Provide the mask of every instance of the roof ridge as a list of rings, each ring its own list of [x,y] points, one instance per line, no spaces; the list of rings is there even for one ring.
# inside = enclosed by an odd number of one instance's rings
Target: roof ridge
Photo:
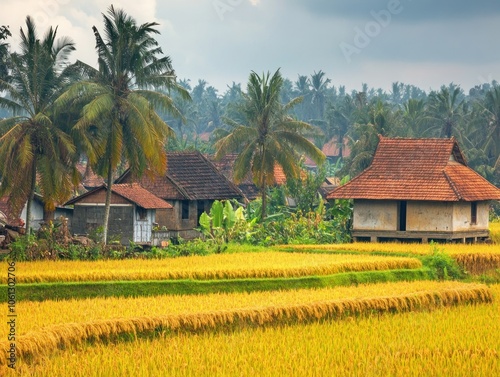
[[[454,183],[448,175],[444,169],[443,170],[442,172],[445,177],[446,180],[457,197],[458,200],[462,200],[463,198],[459,191]]]
[[[203,160],[207,161],[206,162],[217,175],[222,179],[226,181],[232,189],[233,189],[238,193],[242,195],[242,197],[246,197],[245,196],[239,187],[235,184],[223,174],[209,158],[200,152],[198,151]]]

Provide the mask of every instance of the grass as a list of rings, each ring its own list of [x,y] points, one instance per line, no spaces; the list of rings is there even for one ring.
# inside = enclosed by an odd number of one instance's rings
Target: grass
[[[166,295],[185,295],[215,293],[246,292],[330,287],[337,286],[345,286],[381,282],[409,281],[431,279],[432,273],[426,268],[409,270],[404,269],[398,270],[351,272],[322,276],[307,276],[294,278],[210,280],[175,280],[153,281],[117,281],[53,283],[40,283],[18,284],[16,288],[16,301],[33,301],[56,300],[79,299],[101,297],[132,297]],[[0,302],[7,302],[7,289],[0,289]]]

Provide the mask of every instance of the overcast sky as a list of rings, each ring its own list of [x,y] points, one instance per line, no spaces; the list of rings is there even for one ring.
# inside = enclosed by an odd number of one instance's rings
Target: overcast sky
[[[157,37],[165,53],[171,57],[178,77],[190,79],[193,84],[202,78],[222,92],[234,81],[245,86],[250,72],[274,71],[280,67],[284,76],[295,82],[299,74],[310,75],[315,71],[324,70],[334,86],[345,85],[349,90],[361,88],[362,83],[390,91],[391,83],[397,81],[415,85],[425,90],[438,89],[442,85],[454,82],[467,91],[475,85],[500,79],[500,0],[245,0],[123,0],[113,2],[115,8],[122,8],[140,23],[157,21],[161,35]],[[107,12],[111,2],[99,0],[1,0],[0,25],[9,25],[13,36],[10,40],[14,48],[18,42],[19,28],[25,25],[25,16],[32,15],[41,34],[50,26],[58,26],[58,36],[71,36],[76,43],[77,51],[71,56],[94,66],[96,61],[92,25],[102,30],[102,13]]]

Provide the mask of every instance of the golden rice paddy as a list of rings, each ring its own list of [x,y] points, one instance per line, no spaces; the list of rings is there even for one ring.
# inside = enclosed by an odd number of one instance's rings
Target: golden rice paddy
[[[461,267],[467,272],[474,275],[478,275],[487,271],[500,268],[500,245],[496,244],[435,244],[431,245],[427,244],[399,243],[367,243],[360,242],[348,244],[316,245],[288,245],[275,247],[277,250],[282,249],[301,251],[312,250],[342,252],[372,253],[376,252],[406,254],[418,256],[423,256],[430,255],[436,251],[443,252],[449,255],[456,260]]]
[[[268,278],[309,276],[310,275],[326,275],[350,271],[359,271],[421,268],[421,262],[417,259],[411,258],[362,255],[325,255],[302,253],[265,252],[259,253],[214,254],[207,256],[196,256],[155,260],[140,259],[136,260],[70,261],[56,261],[18,262],[16,266],[17,283],[60,282],[134,280],[202,279]],[[6,274],[0,277],[0,283],[6,284]]]
[[[500,249],[499,245],[489,244],[436,244],[398,243],[381,243],[359,242],[342,244],[316,245],[284,245],[275,247],[276,250],[283,249],[300,251],[303,250],[315,250],[357,252],[364,252],[368,253],[377,252],[405,254],[411,254],[423,256],[432,254],[435,250],[444,252],[452,256],[462,254],[491,254],[500,255]]]
[[[165,333],[154,339],[138,339],[132,342],[69,346],[64,352],[43,356],[32,364],[19,364],[17,372],[23,375],[40,376],[273,376],[491,376],[500,375],[500,307],[497,299],[493,304],[480,304],[444,307],[437,311],[423,311],[400,313],[389,315],[374,315],[350,317],[341,321],[324,320],[319,322],[286,324],[270,327],[245,327],[235,331],[169,334]],[[368,289],[390,289],[404,283],[378,285],[370,288],[362,286],[361,293]],[[496,297],[500,296],[500,285],[490,288]],[[449,287],[456,283],[441,283]]]
[[[500,245],[500,221],[498,221],[490,223],[489,231],[490,229],[490,237],[493,243],[497,245],[497,246]]]

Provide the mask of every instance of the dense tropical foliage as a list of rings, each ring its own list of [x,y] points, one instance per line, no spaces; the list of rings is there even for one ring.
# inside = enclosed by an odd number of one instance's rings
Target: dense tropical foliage
[[[415,86],[395,81],[389,91],[362,84],[359,90],[348,91],[321,70],[297,75],[295,81],[281,76],[279,70],[273,75],[251,73],[246,88],[233,81],[222,93],[205,80],[176,79],[170,58],[163,53],[154,36],[159,33],[155,22],[139,24],[122,10],[111,7],[103,16],[104,32],[93,26],[98,62],[97,70],[84,62],[68,63],[69,54],[76,48],[69,38],[56,39],[57,28],[50,28],[43,38],[39,37],[32,18],[26,17],[26,30],[21,30],[21,44],[18,52],[10,51],[8,26],[0,26],[0,90],[0,123],[1,193],[10,195],[13,203],[20,208],[36,191],[43,196],[47,210],[53,209],[56,203],[63,203],[73,192],[78,181],[75,165],[80,158],[86,160],[111,188],[118,169],[129,167],[137,177],[147,170],[162,172],[166,167],[165,150],[195,149],[210,154],[237,153],[234,178],[241,181],[250,171],[264,199],[247,207],[248,217],[291,216],[284,198],[296,196],[298,210],[305,219],[322,205],[315,193],[325,176],[352,177],[368,166],[378,143],[378,135],[397,137],[456,137],[470,166],[496,185],[500,185],[500,86],[496,81],[479,84],[467,91],[452,83],[433,91],[425,91]],[[307,155],[321,163],[320,150],[328,142],[330,146],[328,169],[322,167],[319,173],[299,173],[299,166],[310,169],[314,164],[301,158]],[[282,167],[290,184],[284,189],[271,188],[275,163]],[[348,214],[349,203],[334,203],[322,213],[326,220],[335,219],[327,214],[333,208]],[[107,201],[106,222],[109,217],[109,195]]]
[[[75,184],[74,166],[71,165],[76,149],[70,136],[63,131],[54,112],[54,102],[71,81],[76,78],[76,72],[73,66],[68,65],[69,54],[75,49],[73,41],[66,37],[56,39],[57,29],[50,28],[41,40],[33,20],[29,15],[26,19],[26,28],[20,31],[20,51],[9,54],[6,59],[8,74],[0,78],[0,89],[8,95],[0,97],[0,106],[12,110],[12,115],[0,121],[0,172],[2,179],[0,189],[0,195],[9,194],[12,208],[21,208],[27,200],[27,215],[26,228],[30,229],[31,204],[35,193],[36,185],[44,198],[45,206],[48,211],[54,210],[56,204],[68,200]]]
[[[283,83],[283,79],[278,69],[271,77],[269,73],[260,76],[253,71],[250,75],[246,93],[244,93],[244,101],[240,109],[240,119],[225,118],[225,122],[231,127],[229,134],[221,139],[216,144],[216,158],[221,158],[228,153],[238,153],[233,169],[235,182],[239,183],[251,173],[254,182],[260,190],[262,201],[262,218],[266,218],[267,188],[275,183],[275,166],[279,165],[287,177],[295,178],[300,176],[300,167],[297,162],[301,152],[310,157],[319,164],[326,157],[318,148],[305,137],[304,133],[313,132],[313,127],[308,123],[295,119],[287,113],[299,102],[300,98],[291,101],[283,105],[280,96]]]
[[[74,84],[57,102],[59,108],[66,108],[69,104],[82,107],[81,116],[73,127],[74,131],[78,134],[91,164],[97,173],[106,178],[107,191],[104,220],[103,242],[106,243],[111,199],[111,190],[117,166],[125,161],[134,176],[140,176],[147,169],[162,175],[166,168],[166,152],[164,147],[168,136],[173,134],[172,130],[156,112],[157,107],[181,117],[169,96],[152,88],[164,88],[177,91],[185,98],[189,97],[186,91],[177,84],[169,56],[157,57],[163,53],[153,35],[159,33],[154,22],[137,25],[134,19],[121,10],[115,10],[112,5],[104,16],[104,39],[97,28],[93,27],[98,57],[98,70],[81,62],[77,64],[87,79]]]

